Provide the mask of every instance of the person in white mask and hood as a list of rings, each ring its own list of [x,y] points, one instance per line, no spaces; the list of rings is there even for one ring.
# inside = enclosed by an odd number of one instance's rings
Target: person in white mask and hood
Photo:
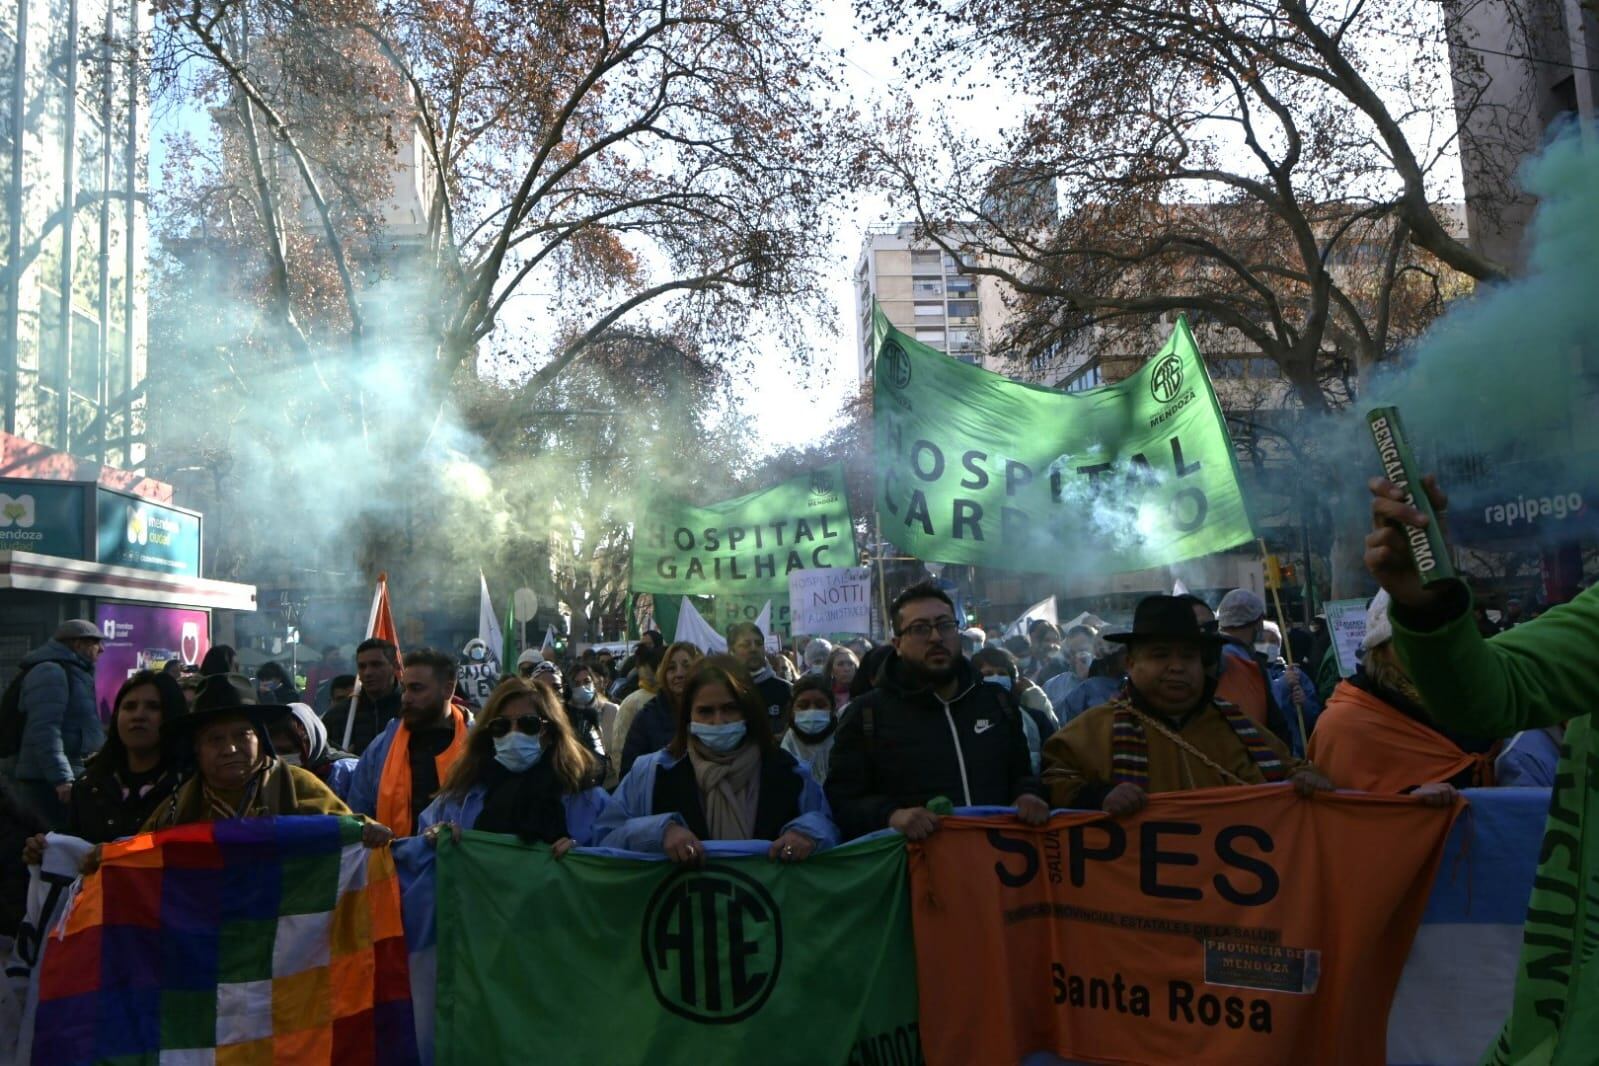
[[[833,741],[837,726],[837,710],[834,690],[825,676],[804,676],[794,684],[789,714],[789,727],[780,744],[781,749],[809,768],[812,776],[818,784],[825,784]]]
[[[576,736],[562,704],[550,688],[509,678],[495,689],[471,729],[465,754],[453,765],[435,798],[417,819],[417,832],[431,845],[446,831],[458,838],[461,829],[513,834],[527,843],[550,845],[558,859],[573,847],[595,845],[614,802],[599,784],[600,763]]]
[[[588,664],[578,663],[565,675],[563,695],[573,727],[586,747],[600,756],[605,772],[605,786],[613,789],[619,779],[612,739],[619,708],[602,694],[599,676]]]
[[[301,767],[313,773],[342,800],[346,798],[358,758],[331,745],[324,722],[308,704],[296,702],[288,705],[285,710],[266,717],[264,723],[268,728],[275,753],[285,764]]]

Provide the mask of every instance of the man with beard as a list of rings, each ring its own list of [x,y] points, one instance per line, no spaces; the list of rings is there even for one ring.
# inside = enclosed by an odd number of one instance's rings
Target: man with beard
[[[1020,715],[997,685],[986,684],[959,651],[959,627],[948,594],[929,582],[906,589],[892,603],[889,615],[895,631],[893,650],[881,667],[879,685],[849,705],[838,726],[825,788],[836,822],[849,839],[889,826],[912,840],[926,839],[939,825],[939,815],[928,808],[937,799],[954,806],[1016,806],[1018,818],[1030,825],[1042,825],[1050,815],[1039,780],[1031,773],[1029,752]]]
[[[1190,604],[1180,597],[1149,596],[1137,606],[1132,632],[1109,635],[1104,639],[1127,646],[1128,684],[1120,696],[1081,715],[1045,742],[1043,775],[1055,807],[1100,808],[1118,817],[1138,812],[1152,793],[1292,781],[1300,795],[1333,789],[1331,784],[1309,764],[1294,758],[1285,745],[1236,706],[1216,698],[1217,673],[1224,638],[1203,629]]]

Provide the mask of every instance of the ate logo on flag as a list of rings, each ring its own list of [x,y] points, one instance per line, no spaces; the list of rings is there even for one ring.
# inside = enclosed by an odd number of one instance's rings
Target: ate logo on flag
[[[1172,401],[1181,390],[1183,382],[1183,370],[1181,357],[1175,352],[1169,355],[1156,366],[1151,378],[1151,393],[1156,401],[1163,404]]]
[[[734,1024],[753,1016],[766,1004],[777,982],[783,955],[781,916],[775,901],[760,883],[727,866],[713,864],[702,870],[684,869],[661,883],[652,896],[645,912],[642,939],[644,961],[656,998],[667,1009],[684,1018],[706,1024]]]

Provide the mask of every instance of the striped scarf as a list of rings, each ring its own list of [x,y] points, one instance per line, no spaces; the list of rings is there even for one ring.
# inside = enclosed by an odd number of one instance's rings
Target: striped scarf
[[[1196,748],[1177,733],[1135,707],[1126,697],[1115,702],[1116,709],[1112,727],[1112,780],[1114,784],[1129,783],[1145,790],[1149,788],[1147,723],[1152,725],[1180,748],[1201,761],[1230,784],[1242,785],[1247,783]],[[1215,707],[1222,714],[1267,782],[1280,782],[1287,778],[1288,770],[1252,720],[1230,703],[1213,701]]]

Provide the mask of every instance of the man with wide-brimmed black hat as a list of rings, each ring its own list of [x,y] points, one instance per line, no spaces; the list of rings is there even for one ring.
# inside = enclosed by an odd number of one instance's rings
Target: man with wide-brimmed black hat
[[[1118,816],[1136,813],[1154,793],[1292,780],[1302,795],[1334,787],[1309,764],[1294,758],[1283,743],[1236,707],[1214,697],[1223,639],[1201,628],[1188,602],[1176,596],[1151,596],[1139,603],[1131,632],[1106,635],[1106,640],[1127,645],[1128,684],[1119,698],[1084,713],[1049,739],[1044,748],[1044,778],[1054,807],[1100,808]]]
[[[171,733],[174,749],[193,757],[196,773],[168,800],[159,806],[142,828],[154,831],[189,823],[281,815],[351,815],[351,810],[311,771],[286,763],[274,754],[264,716],[287,712],[289,708],[260,704],[250,680],[236,673],[206,676],[189,713],[162,726]],[[369,823],[362,840],[370,846],[378,846],[392,837],[386,827]]]

